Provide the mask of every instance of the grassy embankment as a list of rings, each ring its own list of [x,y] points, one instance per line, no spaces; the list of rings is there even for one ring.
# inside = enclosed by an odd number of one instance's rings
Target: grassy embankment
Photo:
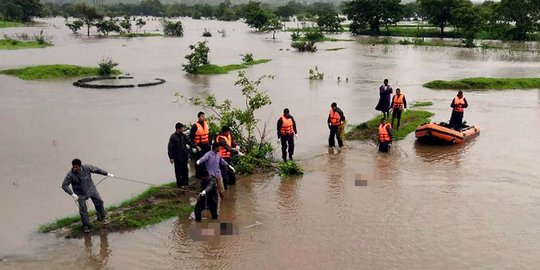
[[[26,67],[22,68],[3,70],[0,71],[0,74],[12,75],[24,80],[36,80],[59,79],[69,78],[76,77],[95,76],[99,76],[98,68],[77,66],[75,65],[58,64],[54,65],[43,65]],[[121,74],[120,70],[113,70],[113,75]]]
[[[189,205],[189,200],[180,198],[186,192],[175,188],[176,183],[170,183],[164,185],[151,187],[141,194],[118,205],[107,208],[107,223],[101,223],[96,221],[92,222],[91,234],[99,234],[100,229],[105,229],[109,232],[116,232],[127,231],[159,223],[173,217],[186,217],[192,212],[193,207]],[[80,217],[77,215],[59,219],[53,222],[43,225],[39,227],[39,232],[44,233],[48,233],[53,232],[60,236],[71,237],[79,237],[83,234],[81,229]],[[90,220],[96,220],[95,212],[91,212]]]
[[[222,66],[211,64],[204,65],[198,68],[194,74],[206,75],[219,74],[226,74],[230,71],[234,70],[245,69],[249,67],[250,66],[269,62],[272,59],[257,59],[259,60],[254,60],[249,62],[245,62],[241,64],[234,64]]]
[[[24,49],[39,48],[43,48],[47,47],[52,46],[52,44],[47,42],[33,41],[22,41],[11,39],[0,39],[0,50],[11,50]]]
[[[25,24],[21,22],[11,21],[5,21],[1,20],[0,23],[0,28],[17,27],[21,27],[25,26]]]
[[[410,106],[410,108],[421,107],[426,107],[431,106],[434,104],[430,101],[417,101],[413,103]]]
[[[414,132],[417,127],[425,123],[430,121],[430,117],[434,115],[433,113],[427,111],[417,110],[409,110],[402,114],[400,128],[398,131],[394,130],[394,135],[393,140],[399,140],[404,139],[409,133]],[[378,132],[378,127],[380,123],[381,116],[379,115],[374,118],[366,122],[362,123],[358,125],[351,125],[350,130],[346,134],[346,138],[352,140],[377,140]]]
[[[492,89],[496,90],[519,89],[540,89],[540,78],[489,78],[477,77],[475,78],[467,78],[459,80],[449,81],[437,80],[429,82],[423,85],[424,87],[433,89],[462,90],[464,89],[469,90],[483,90]]]

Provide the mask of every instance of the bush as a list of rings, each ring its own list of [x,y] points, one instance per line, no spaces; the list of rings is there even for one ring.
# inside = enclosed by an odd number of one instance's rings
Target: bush
[[[315,52],[317,51],[317,47],[315,46],[315,42],[309,41],[308,42],[304,41],[295,41],[293,42],[292,42],[291,46],[296,49],[300,52]]]
[[[297,41],[301,36],[299,32],[293,32],[291,35],[291,37],[293,41]]]
[[[103,76],[107,76],[112,74],[113,72],[114,66],[115,68],[118,64],[119,63],[115,62],[110,58],[103,58],[99,61],[98,66],[98,71],[99,75]]]
[[[248,53],[241,55],[242,57],[242,61],[245,63],[250,63],[254,61],[253,54],[254,53]]]
[[[290,160],[285,162],[280,162],[278,166],[278,172],[281,177],[283,177],[295,175],[304,175],[304,170],[295,162]]]
[[[74,35],[77,34],[79,33],[77,32],[81,29],[84,24],[84,22],[80,20],[76,20],[71,23],[66,23],[65,25],[71,30]]]
[[[323,33],[319,31],[309,31],[304,34],[306,40],[309,41],[316,42],[324,40],[325,37]]]
[[[183,26],[181,22],[181,21],[174,22],[163,19],[161,22],[161,23],[163,27],[163,31],[165,36],[183,36]]]
[[[212,35],[209,31],[208,32],[206,28],[205,28],[202,36],[205,37],[211,37]]]
[[[315,66],[315,68],[309,70],[309,79],[312,80],[323,80],[324,78],[324,73],[320,73],[318,70],[318,66]]]
[[[44,45],[50,44],[50,43],[47,37],[44,34],[42,29],[38,35],[34,35],[34,40],[38,42],[39,43],[37,44]]]
[[[191,45],[188,47],[192,50],[191,54],[184,56],[188,60],[188,64],[183,64],[183,70],[188,73],[192,74],[196,73],[197,69],[204,65],[210,64],[208,59],[208,55],[210,50],[207,45],[207,41],[202,41],[204,42],[199,42],[195,45]]]

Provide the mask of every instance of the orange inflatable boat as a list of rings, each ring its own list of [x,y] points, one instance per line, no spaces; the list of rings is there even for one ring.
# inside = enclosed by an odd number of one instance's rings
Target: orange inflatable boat
[[[415,134],[418,141],[426,143],[441,144],[452,144],[461,143],[475,137],[479,135],[480,131],[479,127],[475,126],[468,126],[464,124],[461,130],[457,131],[453,129],[451,129],[447,123],[441,122],[443,123],[427,123],[418,127],[416,130]]]

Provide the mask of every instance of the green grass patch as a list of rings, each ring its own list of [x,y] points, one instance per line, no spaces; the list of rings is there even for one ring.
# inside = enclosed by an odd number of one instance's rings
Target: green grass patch
[[[52,46],[52,44],[47,42],[29,41],[22,41],[11,39],[0,39],[0,50],[13,50],[22,49],[43,48],[51,46]]]
[[[194,74],[205,75],[222,74],[226,74],[230,71],[249,68],[248,67],[250,66],[269,62],[272,59],[260,59],[252,61],[248,62],[245,62],[241,64],[234,64],[222,66],[211,64],[204,65],[198,68]]]
[[[341,47],[337,47],[339,48],[333,48],[325,49],[325,51],[337,51],[342,50],[347,48]]]
[[[185,217],[189,215],[193,209],[189,204],[188,200],[180,198],[185,192],[175,188],[175,183],[171,183],[163,185],[152,187],[148,189],[139,195],[122,203],[118,206],[114,206],[107,208],[107,223],[93,222],[91,233],[98,234],[101,229],[107,229],[108,232],[119,232],[142,228],[164,221],[173,217]],[[79,216],[73,216],[65,218],[59,219],[51,223],[43,225],[39,227],[39,232],[44,233],[55,232],[60,235],[68,237],[78,237],[82,236],[81,224]],[[95,219],[95,212],[89,213],[91,221]]]
[[[108,37],[124,37],[128,38],[143,37],[149,37],[164,36],[163,34],[159,33],[122,33],[118,35],[112,35]]]
[[[302,37],[298,37],[295,41],[301,41],[308,42],[306,41],[324,42],[326,41],[331,42],[349,41],[354,41],[354,39],[343,39],[327,37],[325,36],[319,39],[315,40],[311,40],[303,36]]]
[[[454,90],[458,89],[477,90],[481,90],[494,89],[498,90],[517,89],[540,89],[540,78],[491,78],[477,77],[475,78],[468,78],[459,80],[449,81],[437,80],[429,82],[423,85],[424,87],[434,89],[443,89]]]
[[[25,24],[21,22],[9,21],[0,21],[0,28],[17,27],[21,27],[25,26]]]
[[[430,121],[430,117],[434,115],[433,113],[427,111],[419,110],[409,110],[402,114],[400,128],[398,131],[394,130],[394,135],[393,140],[399,140],[403,139],[410,133],[415,131],[417,127],[425,123]],[[378,136],[378,127],[380,123],[381,116],[380,115],[366,122],[362,123],[358,125],[354,125],[350,126],[350,130],[346,134],[346,138],[352,140],[377,140]],[[391,120],[389,118],[389,123]]]
[[[280,162],[278,165],[278,172],[280,176],[281,177],[294,176],[303,175],[304,171],[299,164],[293,161],[289,160],[285,162]]]
[[[289,28],[285,29],[285,32],[302,32],[300,33],[309,32],[319,31],[321,30],[317,27],[307,27],[303,28]],[[349,31],[348,27],[344,27],[344,28],[337,32],[345,32]]]
[[[24,80],[37,80],[60,79],[76,77],[93,76],[99,76],[98,69],[99,68],[76,66],[77,65],[56,64],[54,65],[45,65],[33,66],[15,69],[1,70],[0,74],[12,75]],[[113,74],[121,74],[120,70],[113,70]]]
[[[433,102],[429,101],[417,101],[412,104],[411,103],[411,108],[418,107],[425,107],[432,106],[433,104]]]

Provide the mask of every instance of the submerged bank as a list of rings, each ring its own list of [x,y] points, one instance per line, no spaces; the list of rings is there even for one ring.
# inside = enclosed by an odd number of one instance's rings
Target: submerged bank
[[[230,71],[249,68],[249,66],[266,63],[271,61],[271,59],[259,59],[251,61],[242,63],[243,64],[233,64],[222,66],[212,64],[208,64],[201,66],[197,68],[194,74],[203,75],[226,74]]]
[[[175,187],[175,182],[163,185],[150,187],[141,194],[118,205],[107,208],[107,217],[105,223],[95,221],[97,217],[95,212],[90,212],[90,220],[93,220],[91,234],[99,234],[100,230],[104,229],[110,232],[122,232],[140,228],[159,223],[175,216],[183,218],[188,216],[194,208],[190,205],[187,196],[190,193],[197,193],[194,186],[190,186],[187,190],[181,190]],[[79,215],[58,219],[53,222],[43,225],[39,227],[39,232],[44,233],[54,233],[58,236],[67,238],[80,237],[83,235],[82,226]],[[91,204],[90,200],[86,203]]]
[[[32,66],[21,68],[4,70],[0,70],[0,74],[10,75],[15,76],[23,80],[36,80],[59,79],[78,77],[91,76],[99,76],[99,69],[97,68],[63,64],[56,64],[52,65],[44,65]],[[112,70],[112,74],[115,75],[122,73],[118,70]]]
[[[477,77],[473,78],[468,78],[457,80],[450,81],[438,80],[432,81],[422,85],[427,88],[436,89],[452,89],[485,90],[492,89],[497,90],[520,89],[536,89],[540,88],[540,78],[494,78]]]
[[[415,130],[419,126],[425,123],[430,121],[430,117],[434,115],[433,113],[427,111],[419,110],[409,110],[403,113],[402,116],[399,130],[393,130],[393,140],[399,140],[404,139],[407,135]],[[378,132],[378,127],[380,123],[381,116],[379,115],[374,118],[366,122],[362,123],[358,125],[351,125],[352,128],[346,133],[346,138],[350,140],[377,140]],[[391,124],[391,118],[387,120]]]

